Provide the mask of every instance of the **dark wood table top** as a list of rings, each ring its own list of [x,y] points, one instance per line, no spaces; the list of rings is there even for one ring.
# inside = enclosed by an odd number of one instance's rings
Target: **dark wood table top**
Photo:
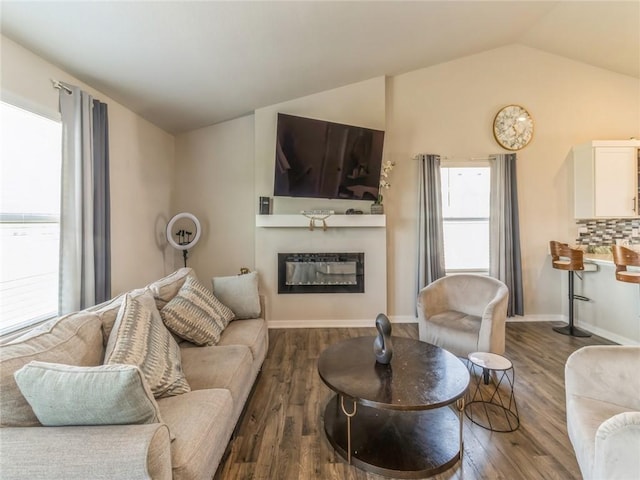
[[[412,339],[400,337],[392,337],[394,355],[389,366],[376,363],[373,349],[374,336],[352,338],[330,346],[321,353],[318,362],[318,371],[321,378],[329,388],[341,395],[355,399],[359,403],[374,407],[399,410],[423,410],[437,408],[450,404],[462,397],[468,388],[470,377],[467,369],[463,362],[451,353],[434,345]]]

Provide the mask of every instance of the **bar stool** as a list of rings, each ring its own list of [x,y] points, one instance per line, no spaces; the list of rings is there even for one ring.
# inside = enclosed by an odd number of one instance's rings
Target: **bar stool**
[[[628,266],[640,267],[640,254],[632,249],[617,245],[613,245],[612,248],[613,257],[616,268],[616,280],[624,282],[640,284],[640,270],[627,270]]]
[[[569,303],[569,321],[567,326],[559,327],[553,327],[553,330],[561,334],[579,337],[590,337],[591,334],[574,326],[574,300],[588,301],[591,299],[574,293],[574,271],[584,271],[585,269],[582,250],[570,248],[567,244],[555,241],[550,241],[550,250],[552,258],[552,267],[558,269],[568,271]]]

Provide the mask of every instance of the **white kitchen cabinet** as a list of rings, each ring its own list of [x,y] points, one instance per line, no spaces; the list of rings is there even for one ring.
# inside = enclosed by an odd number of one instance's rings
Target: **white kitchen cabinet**
[[[575,218],[620,217],[638,217],[638,188],[640,140],[627,140],[625,141],[594,141],[573,147],[574,175],[574,186]]]

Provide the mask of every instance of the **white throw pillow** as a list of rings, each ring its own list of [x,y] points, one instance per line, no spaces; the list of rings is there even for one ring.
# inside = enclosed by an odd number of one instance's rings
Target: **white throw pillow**
[[[32,408],[40,423],[45,426],[142,424],[147,423],[162,423],[158,406],[139,368],[132,365],[106,365],[91,367],[82,367],[36,361],[32,361],[14,373],[19,389]]]
[[[220,301],[231,309],[237,319],[242,319],[259,318],[261,311],[258,289],[258,273],[254,271],[247,274],[233,276],[219,277],[212,277],[212,285],[214,294]]]
[[[181,360],[179,347],[163,323],[155,303],[154,298],[149,291],[136,298],[127,295],[123,301],[109,338],[105,353],[104,364],[126,364],[139,366],[151,390],[156,398],[176,395],[189,392],[190,389],[181,366]]]

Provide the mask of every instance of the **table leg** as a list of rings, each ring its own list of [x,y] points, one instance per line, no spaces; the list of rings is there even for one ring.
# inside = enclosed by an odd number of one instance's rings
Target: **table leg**
[[[456,401],[456,405],[458,410],[460,430],[459,428],[459,450],[460,460],[462,460],[464,444],[463,439],[463,416],[465,407],[465,403],[464,396]]]
[[[340,394],[340,401],[341,409],[344,414],[347,418],[347,460],[350,465],[351,463],[351,457],[352,453],[351,442],[351,418],[356,415],[357,405],[356,401],[352,399],[353,405],[352,412],[348,413],[345,408],[344,401],[344,396]]]

